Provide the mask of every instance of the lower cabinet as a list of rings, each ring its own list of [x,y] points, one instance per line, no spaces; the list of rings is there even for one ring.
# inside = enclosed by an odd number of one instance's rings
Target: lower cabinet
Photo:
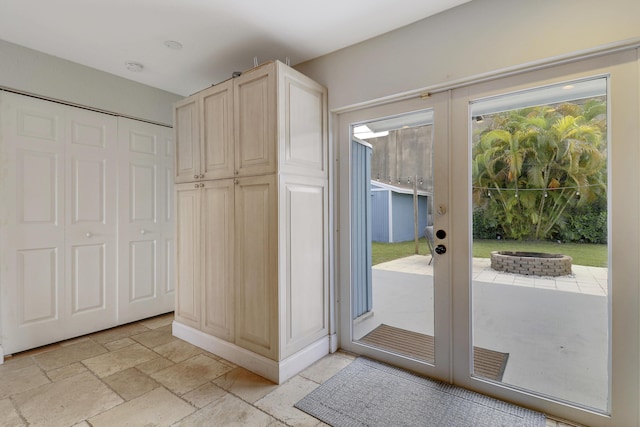
[[[233,292],[234,260],[234,182],[230,179],[192,183],[176,184],[176,277],[179,284],[176,299],[175,317],[176,321],[228,341],[234,342],[234,296]]]
[[[328,312],[327,187],[324,179],[269,175],[176,185],[177,289],[174,334],[278,383],[282,382],[328,352]]]

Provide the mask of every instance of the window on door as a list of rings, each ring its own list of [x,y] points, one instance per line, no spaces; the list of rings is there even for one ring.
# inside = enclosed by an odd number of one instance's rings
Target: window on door
[[[490,349],[505,361],[503,371],[495,381],[523,390],[607,413],[610,409],[610,291],[608,268],[608,139],[607,78],[588,79],[471,101],[470,105],[473,257],[472,280],[472,340],[474,347]],[[485,372],[476,365],[471,371],[473,376],[483,377]]]

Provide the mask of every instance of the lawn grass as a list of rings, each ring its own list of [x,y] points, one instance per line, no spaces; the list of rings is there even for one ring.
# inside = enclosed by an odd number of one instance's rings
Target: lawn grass
[[[389,243],[372,242],[372,264],[373,265],[409,256],[415,254],[415,245],[414,241],[406,241],[408,242]],[[425,237],[419,239],[419,255],[425,255],[429,254],[429,250],[427,244]]]
[[[538,252],[557,253],[572,256],[573,264],[600,267],[607,267],[607,245],[594,244],[566,243],[559,244],[554,242],[532,241],[492,240],[474,240],[473,247],[473,257],[484,258],[490,258],[490,251],[515,251]],[[412,255],[415,253],[415,246],[413,241],[395,243],[386,243],[372,242],[372,265]],[[428,256],[429,250],[425,238],[420,238],[419,243],[419,254]]]
[[[554,242],[540,241],[489,240],[474,240],[473,245],[473,256],[480,258],[490,258],[490,251],[514,251],[541,252],[567,255],[573,257],[573,264],[579,265],[601,267],[607,267],[608,254],[606,244],[564,243],[559,244]]]

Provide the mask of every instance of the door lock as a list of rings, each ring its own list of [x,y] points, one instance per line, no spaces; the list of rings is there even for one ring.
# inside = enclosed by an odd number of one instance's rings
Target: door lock
[[[442,255],[442,254],[446,253],[446,246],[440,244],[436,246],[435,249],[436,254]]]

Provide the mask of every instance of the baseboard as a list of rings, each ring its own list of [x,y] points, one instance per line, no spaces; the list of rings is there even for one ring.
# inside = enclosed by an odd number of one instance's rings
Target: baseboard
[[[240,347],[234,344],[210,335],[198,330],[174,321],[172,325],[173,335],[181,339],[199,347],[257,374],[277,384],[281,384],[297,374],[329,353],[329,337],[323,337],[291,356],[279,362],[274,361]]]
[[[338,349],[339,348],[338,341],[338,337],[336,333],[334,333],[329,336],[330,349],[330,353],[335,353]]]

